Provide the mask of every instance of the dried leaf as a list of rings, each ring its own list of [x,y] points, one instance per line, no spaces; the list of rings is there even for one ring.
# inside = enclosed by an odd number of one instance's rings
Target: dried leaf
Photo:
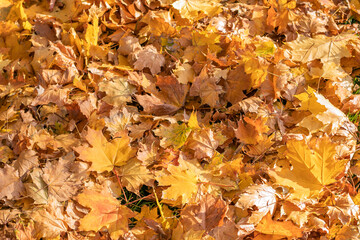
[[[89,128],[86,136],[86,140],[90,143],[92,147],[81,146],[74,149],[80,154],[79,158],[85,161],[92,162],[91,170],[99,172],[112,171],[115,166],[120,166],[125,165],[128,160],[134,157],[136,152],[130,145],[130,140],[126,135],[121,138],[117,138],[110,142],[104,137],[101,131],[94,130]]]

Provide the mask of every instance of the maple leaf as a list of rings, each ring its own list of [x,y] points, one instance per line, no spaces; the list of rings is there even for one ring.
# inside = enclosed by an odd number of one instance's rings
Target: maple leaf
[[[186,83],[191,82],[194,80],[195,76],[194,70],[193,70],[191,65],[187,63],[183,63],[185,64],[177,65],[176,69],[173,70],[174,74],[177,76],[177,80],[182,84],[188,84]]]
[[[301,238],[303,235],[301,230],[295,225],[292,222],[288,221],[281,222],[272,220],[271,215],[269,214],[268,213],[256,227],[256,231],[257,231],[264,234],[273,235],[277,235],[282,238],[282,237],[295,238]]]
[[[200,170],[194,165],[183,160],[179,160],[179,166],[169,165],[166,171],[161,172],[157,174],[156,179],[159,183],[160,186],[170,186],[165,190],[163,191],[162,196],[163,199],[176,200],[181,197],[182,204],[189,203],[194,196],[198,189],[198,179],[197,177]]]
[[[267,118],[259,118],[254,120],[248,117],[244,117],[243,121],[239,121],[238,123],[238,127],[235,131],[235,136],[242,142],[246,144],[256,144],[264,139],[264,138],[263,134],[267,132],[269,129],[266,124]]]
[[[276,205],[276,201],[275,190],[271,187],[263,184],[261,185],[252,185],[244,189],[237,202],[235,205],[237,207],[244,210],[253,208],[255,206],[257,210],[253,212],[249,218],[247,222],[256,224],[260,222],[263,217],[269,213],[273,215]]]
[[[71,197],[76,194],[82,182],[82,179],[86,176],[85,173],[87,169],[87,165],[83,163],[74,161],[75,156],[74,155],[66,157],[60,158],[58,162],[50,164],[49,161],[43,170],[43,174],[41,177],[47,187],[48,195],[53,196],[59,201],[66,201]]]
[[[304,140],[299,141],[295,140],[292,140],[287,143],[287,149],[286,156],[292,166],[291,169],[289,167],[285,167],[280,171],[271,170],[270,175],[275,178],[276,182],[282,185],[294,188],[294,192],[292,194],[293,198],[302,199],[309,197],[316,196],[324,186],[336,182],[336,177],[345,171],[346,160],[335,160],[336,151],[335,148],[336,144],[332,143],[327,137],[324,137],[318,140],[318,146],[309,147]]]
[[[290,0],[288,1],[269,1],[269,2],[271,6],[268,11],[267,24],[272,27],[272,30],[277,27],[278,27],[277,32],[280,33],[285,32],[287,26],[290,21],[294,21],[295,19],[291,16],[294,15],[291,10],[295,8],[296,6],[296,1],[294,0]]]
[[[188,138],[191,132],[191,128],[190,128],[185,124],[184,123],[179,125],[180,124],[174,123],[176,124],[171,124],[170,126],[166,126],[162,125],[153,132],[158,136],[162,137],[161,141],[160,143],[162,147],[166,148],[170,146],[174,146],[176,149],[180,148],[184,145]]]
[[[85,138],[90,143],[92,147],[87,147],[81,146],[74,148],[79,154],[79,158],[85,161],[92,163],[91,170],[99,172],[112,171],[115,166],[120,166],[124,165],[127,161],[135,156],[136,152],[137,151],[130,146],[130,140],[126,135],[121,138],[117,138],[110,142],[104,137],[101,131],[94,130],[89,128]]]
[[[20,197],[24,192],[24,186],[20,178],[18,171],[17,171],[12,167],[8,165],[5,165],[5,167],[1,169],[0,168],[0,173],[2,177],[0,179],[0,199],[4,198],[5,197],[10,200],[14,200]]]
[[[128,208],[120,204],[119,200],[113,197],[109,192],[105,190],[101,191],[93,189],[85,189],[85,191],[77,196],[76,199],[80,204],[86,207],[90,208],[90,212],[83,218],[79,221],[80,223],[79,230],[84,231],[98,231],[105,226],[111,234],[112,239],[118,239],[119,236],[128,231],[128,218],[134,217],[136,215]]]
[[[31,176],[32,183],[25,183],[25,187],[28,195],[33,199],[35,204],[47,204],[48,202],[49,196],[47,186],[45,182],[43,181],[42,177],[42,173],[41,169],[37,168],[30,173],[30,178]]]
[[[196,231],[200,231],[205,230],[206,233],[210,231],[217,226],[221,226],[226,213],[228,209],[224,201],[219,198],[216,198],[208,194],[199,198],[199,204],[191,204],[187,205],[182,211],[180,220],[186,231],[191,229]]]
[[[226,80],[226,88],[225,95],[227,100],[233,104],[237,103],[242,100],[245,96],[244,92],[242,91],[250,89],[251,85],[251,75],[246,74],[244,68],[245,67],[241,65],[230,71],[229,70],[228,76]]]
[[[128,55],[134,51],[141,49],[141,44],[140,46],[139,41],[136,37],[129,35],[122,37],[119,42],[119,46],[118,51],[119,53],[124,55]]]
[[[161,11],[149,11],[142,19],[141,21],[149,25],[143,28],[142,28],[139,34],[142,36],[152,34],[150,35],[161,36],[167,35],[171,36],[177,33],[175,29],[172,25],[173,17],[171,12],[167,11],[163,11],[159,10]]]
[[[124,78],[119,77],[115,77],[110,81],[104,81],[99,84],[99,90],[105,92],[106,92],[106,96],[102,99],[106,102],[116,107],[120,107],[131,101],[131,94],[132,94],[134,90],[132,86],[128,84],[127,80]]]
[[[345,195],[347,196],[341,196],[337,199],[336,200],[334,206],[328,206],[327,216],[328,214],[329,216],[330,222],[337,221],[335,220],[340,220],[343,225],[344,225],[348,224],[351,220],[352,218],[356,218],[359,214],[359,206],[354,204],[353,200],[351,199],[350,195]]]
[[[344,125],[348,120],[345,114],[333,105],[330,101],[310,87],[308,87],[307,91],[300,94],[294,96],[300,100],[301,100],[301,105],[300,110],[306,110],[311,111],[312,115],[305,117],[298,125],[306,128],[313,132],[321,129],[326,132],[331,133],[338,131],[340,127]],[[349,131],[352,131],[350,126],[348,127]]]
[[[67,232],[67,229],[63,213],[62,214],[63,209],[59,203],[55,199],[51,198],[48,205],[44,208],[39,208],[35,210],[35,211],[31,213],[31,217],[35,222],[35,228],[37,231],[37,238],[55,238],[59,237],[62,232]]]
[[[141,162],[136,160],[132,160],[127,162],[126,165],[122,166],[118,172],[119,172],[119,176],[121,177],[121,181],[123,184],[128,190],[139,194],[139,190],[140,186],[146,184],[146,185],[150,185],[151,181],[152,181],[153,177],[151,173],[145,166],[141,164]]]
[[[318,98],[314,89],[310,88],[309,87],[307,91],[300,94],[294,96],[297,98],[301,101],[301,108],[300,106],[299,110],[308,110],[313,114],[318,114],[323,112],[327,110],[327,109],[324,105],[320,103]]]
[[[165,65],[165,60],[164,56],[158,53],[156,48],[155,47],[151,45],[147,45],[144,49],[139,50],[134,53],[137,60],[134,64],[134,68],[138,70],[142,70],[145,68],[149,68],[152,74],[154,75],[160,72],[161,70],[161,66]]]
[[[14,168],[19,172],[19,176],[23,176],[27,171],[34,167],[38,164],[38,158],[35,151],[31,150],[26,150],[28,151],[23,151],[19,156],[17,160],[14,163]]]
[[[265,80],[267,76],[267,69],[269,64],[266,60],[260,57],[253,56],[253,54],[251,53],[247,53],[242,56],[242,60],[244,64],[244,68],[246,73],[251,75],[251,87],[254,88],[258,88]]]
[[[200,2],[195,0],[177,0],[171,4],[175,9],[179,10],[180,14],[183,18],[186,18],[192,20],[196,20],[201,16],[198,12],[200,11],[211,17],[221,12],[221,6],[218,0],[214,1],[206,0]]]
[[[350,57],[351,55],[346,45],[352,41],[357,41],[353,34],[343,33],[336,36],[329,37],[322,35],[317,35],[313,38],[307,37],[301,35],[294,41],[287,43],[287,44],[292,50],[291,52],[292,60],[305,63],[317,59],[321,59],[322,62],[328,62],[332,61],[339,64],[341,58],[346,57]]]
[[[217,85],[218,80],[214,77],[209,77],[206,68],[203,68],[203,69],[198,77],[196,77],[190,89],[190,96],[200,96],[202,100],[202,103],[207,104],[212,107],[216,107],[220,105],[220,101],[219,94],[223,93],[224,92],[221,86]]]
[[[151,91],[151,95],[136,95],[138,102],[144,107],[144,111],[155,115],[162,115],[171,114],[175,112],[184,105],[189,87],[188,85],[178,83],[175,77],[171,76],[161,77],[163,76],[157,76],[157,87],[161,90],[159,91],[155,89]]]
[[[186,146],[195,151],[195,157],[200,159],[203,158],[211,158],[216,152],[216,150],[219,145],[219,139],[217,138],[219,134],[214,133],[214,131],[210,129],[205,128],[201,130],[193,132],[193,133],[189,139],[187,144],[188,145]]]

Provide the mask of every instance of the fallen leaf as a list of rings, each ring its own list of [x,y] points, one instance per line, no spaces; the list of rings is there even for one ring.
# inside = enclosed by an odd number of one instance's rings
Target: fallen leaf
[[[21,176],[22,176],[33,167],[37,166],[38,162],[38,158],[35,151],[33,150],[28,150],[22,152],[14,163],[14,167],[18,172],[20,177]]]
[[[301,238],[303,235],[301,229],[296,226],[291,222],[290,221],[286,221],[280,222],[282,221],[276,221],[272,220],[271,214],[267,214],[262,220],[255,228],[258,232],[269,235],[279,235],[280,237],[295,238]]]
[[[286,158],[290,161],[291,167],[285,166],[279,171],[270,170],[269,174],[274,177],[277,183],[283,185],[294,188],[295,191],[292,194],[293,198],[300,199],[311,197],[316,197],[323,187],[337,181],[336,177],[343,173],[345,169],[346,160],[337,160],[335,157],[336,153],[335,144],[330,141],[326,136],[318,140],[318,145],[311,148],[306,144],[305,140],[300,141],[294,140],[288,141],[287,146]]]
[[[102,81],[99,85],[99,90],[105,92],[106,92],[106,96],[102,99],[106,102],[116,107],[120,107],[125,106],[127,102],[131,102],[131,94],[132,94],[134,90],[132,86],[128,84],[127,79],[119,77],[115,77],[110,81]]]
[[[224,201],[219,198],[216,198],[211,195],[206,195],[199,198],[199,204],[191,204],[187,205],[182,211],[180,220],[184,228],[184,231],[192,230],[197,231],[203,231],[208,232],[218,226],[221,226],[224,218],[227,211],[228,210]]]
[[[13,200],[17,199],[24,194],[24,186],[20,178],[18,171],[17,171],[12,167],[8,165],[5,165],[5,167],[0,169],[0,175],[2,176],[0,179],[0,199],[2,199],[5,197],[9,200]]]
[[[165,60],[164,56],[158,53],[156,48],[155,47],[151,45],[147,45],[144,49],[137,50],[134,54],[135,54],[137,60],[134,64],[134,68],[138,70],[142,70],[145,68],[149,68],[152,74],[155,75],[161,71],[161,67],[165,64]]]
[[[54,199],[50,199],[48,205],[44,208],[39,208],[31,213],[31,217],[35,222],[35,226],[37,238],[55,238],[60,237],[60,234],[67,231],[66,223],[62,212],[63,210],[60,204]]]
[[[85,191],[77,196],[76,199],[80,204],[86,207],[90,208],[90,212],[83,218],[79,221],[80,223],[79,230],[84,231],[98,231],[105,226],[111,235],[112,239],[118,239],[119,236],[128,231],[128,219],[134,216],[133,212],[128,208],[120,204],[119,200],[113,197],[109,192],[105,191],[100,191],[93,189],[86,189]]]
[[[221,12],[221,6],[218,1],[213,1],[207,0],[199,2],[195,0],[178,0],[174,2],[173,1],[172,5],[175,9],[179,10],[180,14],[183,18],[187,18],[191,20],[197,20],[201,15],[199,16],[198,12],[200,11],[211,17]]]
[[[123,184],[128,190],[136,193],[139,194],[140,186],[143,185],[150,185],[154,176],[151,173],[145,166],[140,163],[142,162],[135,160],[131,160],[133,161],[128,161],[125,166],[120,167],[119,174],[121,181]]]
[[[256,224],[260,222],[262,218],[268,214],[273,214],[275,210],[276,206],[276,202],[275,190],[271,187],[263,184],[261,185],[252,185],[244,189],[235,205],[238,208],[245,210],[250,209],[254,209],[254,210],[249,217],[248,220],[249,223]]]
[[[79,158],[85,161],[92,163],[91,170],[96,171],[100,173],[106,171],[112,171],[115,166],[120,166],[125,165],[128,160],[134,157],[136,152],[130,145],[130,139],[126,136],[120,137],[122,138],[117,138],[108,143],[107,139],[103,135],[101,131],[94,130],[89,128],[85,137],[92,147],[81,146],[74,148],[79,154]]]
[[[292,49],[291,53],[291,57],[293,61],[303,62],[304,63],[312,61],[316,59],[321,59],[322,62],[328,62],[332,61],[339,64],[341,58],[346,57],[350,57],[351,55],[346,45],[352,41],[358,41],[352,34],[347,33],[343,33],[336,36],[330,37],[323,35],[317,35],[313,38],[307,37],[301,35],[294,41],[287,43],[287,46]]]
[[[199,170],[195,166],[190,163],[188,163],[183,160],[181,162],[179,159],[179,166],[169,165],[166,171],[161,172],[157,174],[156,179],[159,183],[160,186],[170,186],[162,192],[162,198],[176,201],[180,196],[182,204],[189,203],[194,196],[198,189],[198,174]]]
[[[246,144],[257,144],[261,141],[265,139],[264,133],[265,134],[269,129],[267,125],[266,126],[267,119],[265,118],[259,118],[254,120],[248,117],[244,117],[244,119],[243,120],[238,122],[238,127],[235,131],[235,136],[242,142]]]

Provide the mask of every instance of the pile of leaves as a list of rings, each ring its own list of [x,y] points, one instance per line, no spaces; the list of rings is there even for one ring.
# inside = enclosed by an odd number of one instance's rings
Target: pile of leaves
[[[240,0],[236,1],[204,0],[0,0],[0,239],[174,239],[203,240],[262,239],[359,239],[360,167],[358,148],[358,128],[360,104],[359,83],[360,41],[357,24],[360,19],[360,2],[356,0]]]

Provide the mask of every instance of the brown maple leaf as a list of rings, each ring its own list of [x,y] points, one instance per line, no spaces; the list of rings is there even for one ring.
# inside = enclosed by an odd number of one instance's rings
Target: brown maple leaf
[[[151,73],[154,75],[159,73],[161,71],[161,67],[165,64],[165,59],[163,55],[159,54],[157,50],[154,46],[150,45],[148,45],[143,49],[137,50],[134,54],[136,59],[137,59],[134,64],[134,68],[138,70],[142,70],[145,68],[149,68]]]
[[[199,204],[191,204],[186,206],[182,211],[180,220],[184,228],[184,231],[187,231],[191,229],[195,231],[203,231],[208,232],[217,227],[223,225],[223,220],[228,209],[226,203],[221,199],[208,194],[199,198]]]

